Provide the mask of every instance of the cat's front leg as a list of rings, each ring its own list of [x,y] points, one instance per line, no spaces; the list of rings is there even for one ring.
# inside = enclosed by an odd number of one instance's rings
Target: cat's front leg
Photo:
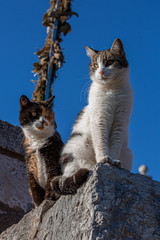
[[[125,130],[123,123],[119,122],[119,124],[117,124],[113,125],[112,132],[111,130],[109,142],[110,149],[109,147],[110,156],[112,159],[112,161],[116,162],[120,161],[119,162],[121,161],[116,159],[119,159],[120,154],[123,142],[124,142]]]
[[[108,119],[108,123],[107,125],[103,118],[96,119],[92,118],[95,120],[91,121],[91,134],[92,138],[93,146],[95,152],[96,162],[99,163],[108,163],[118,167],[121,167],[121,164],[119,160],[112,159],[110,155],[109,148],[109,137],[111,125],[111,119]]]
[[[99,119],[100,120],[96,119],[93,121],[91,121],[91,134],[93,146],[95,153],[96,162],[99,163],[108,163],[113,164],[113,162],[110,156],[109,155],[109,149],[108,144],[109,136],[109,132],[106,126],[105,125],[104,121]]]
[[[61,195],[58,195],[57,192],[56,193],[52,187],[52,182],[55,176],[51,176],[53,175],[49,176],[48,177],[45,189],[45,194],[44,199],[51,200],[55,201],[59,199]]]
[[[45,193],[44,189],[40,187],[40,186],[36,180],[35,179],[33,174],[29,172],[28,176],[29,178],[29,183],[32,197],[34,202],[36,206],[38,206],[43,202]]]

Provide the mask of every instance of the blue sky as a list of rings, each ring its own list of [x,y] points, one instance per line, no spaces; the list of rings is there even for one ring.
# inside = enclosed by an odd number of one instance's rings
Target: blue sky
[[[64,49],[65,59],[66,62],[59,71],[54,87],[54,94],[56,95],[55,106],[56,121],[58,125],[58,129],[65,143],[69,135],[74,121],[78,113],[87,104],[87,82],[89,82],[89,59],[86,55],[84,46],[87,45],[98,50],[109,49],[116,38],[121,38],[130,66],[130,79],[134,94],[134,103],[129,130],[130,130],[130,146],[134,154],[133,172],[137,172],[138,167],[142,164],[146,164],[149,168],[149,173],[155,180],[160,180],[159,168],[160,166],[159,145],[160,123],[160,34],[160,0],[120,0],[98,0],[77,0],[73,2],[72,10],[79,14],[79,18],[73,16],[70,22],[72,29],[71,33],[66,36],[62,45]],[[29,0],[22,0],[12,1],[0,1],[0,30],[1,34],[0,43],[0,74],[1,78],[0,99],[1,106],[0,115],[0,119],[7,121],[14,125],[19,125],[19,99],[22,94],[26,94],[30,99],[34,90],[34,84],[30,81],[34,78],[31,70],[33,69],[32,64],[38,59],[34,52],[43,46],[46,35],[46,29],[42,25],[42,19],[45,12],[49,7],[49,1]]]

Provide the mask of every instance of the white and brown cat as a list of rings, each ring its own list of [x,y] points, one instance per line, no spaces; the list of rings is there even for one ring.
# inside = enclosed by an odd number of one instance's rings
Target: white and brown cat
[[[75,194],[78,187],[80,187],[87,177],[91,167],[97,163],[109,163],[126,169],[131,171],[132,165],[132,153],[128,146],[128,127],[132,106],[133,92],[129,80],[129,68],[128,64],[121,40],[117,38],[112,45],[111,49],[103,51],[96,51],[86,46],[87,55],[91,57],[90,70],[90,75],[92,82],[89,93],[88,100],[88,104],[80,113],[76,121],[75,121],[71,135],[64,147],[61,154],[61,160],[63,167],[63,175],[55,178],[52,182],[52,186],[57,193],[66,195],[69,194]]]
[[[54,177],[62,174],[60,160],[60,154],[63,144],[60,136],[56,129],[56,125],[54,116],[54,112],[52,110],[53,100],[54,96],[47,101],[39,102],[32,102],[23,94],[20,99],[20,114],[19,118],[22,129],[24,133],[25,138],[26,158],[30,190],[33,200],[36,206],[40,205],[44,199],[56,200],[60,197],[50,186],[51,181]]]

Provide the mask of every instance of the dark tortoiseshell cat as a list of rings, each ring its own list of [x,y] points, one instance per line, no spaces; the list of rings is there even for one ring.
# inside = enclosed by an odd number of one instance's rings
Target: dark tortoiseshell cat
[[[43,200],[46,199],[57,200],[60,196],[51,189],[50,184],[51,180],[56,176],[61,175],[61,166],[59,161],[61,148],[62,150],[63,143],[59,134],[56,129],[56,125],[54,117],[54,114],[52,110],[53,102],[54,97],[53,97],[46,101],[40,102],[31,102],[26,96],[22,95],[20,99],[20,114],[19,118],[21,126],[25,136],[26,161],[27,163],[29,182],[32,197],[36,206],[40,205]]]

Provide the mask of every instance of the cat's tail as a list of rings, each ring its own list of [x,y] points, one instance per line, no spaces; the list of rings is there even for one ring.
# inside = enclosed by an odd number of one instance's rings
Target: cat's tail
[[[51,183],[51,187],[57,194],[62,195],[73,195],[77,193],[77,189],[85,182],[89,174],[89,170],[86,168],[82,168],[78,170],[74,175],[70,177],[66,177],[62,175],[63,176],[58,176],[53,179]]]

